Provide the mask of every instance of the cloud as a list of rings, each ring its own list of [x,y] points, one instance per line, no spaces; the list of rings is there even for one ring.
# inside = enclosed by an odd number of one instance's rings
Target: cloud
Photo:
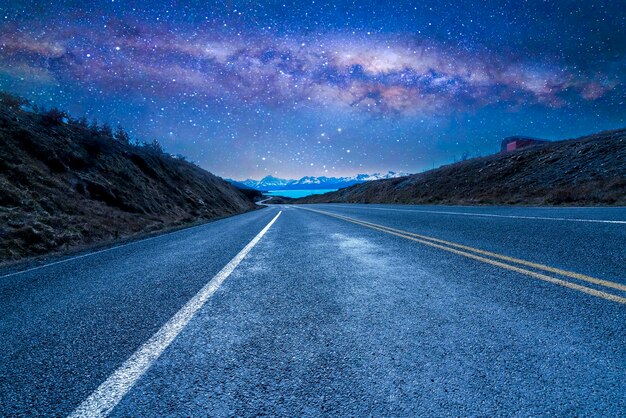
[[[51,39],[47,35],[37,36],[15,32],[0,33],[0,45],[4,54],[19,55],[30,55],[45,58],[56,58],[61,57],[67,52],[63,45],[62,41]]]
[[[4,62],[6,61],[0,58],[0,74],[6,75],[10,77],[21,81],[28,80],[29,83],[40,86],[51,86],[58,85],[58,83],[52,74],[47,69],[20,63],[15,64]]]
[[[36,77],[38,72],[61,82],[73,82],[144,95],[192,94],[202,97],[273,106],[316,106],[349,111],[406,115],[442,113],[455,109],[485,106],[493,103],[536,104],[552,107],[564,106],[574,96],[581,100],[596,100],[620,84],[620,80],[606,76],[585,77],[563,66],[521,61],[483,52],[473,54],[428,42],[406,41],[391,37],[350,36],[339,34],[313,35],[305,37],[239,35],[229,37],[222,34],[197,32],[189,33],[165,27],[125,26],[119,22],[104,29],[78,27],[56,30],[0,33],[0,40],[5,72],[15,69],[28,77],[27,67]]]

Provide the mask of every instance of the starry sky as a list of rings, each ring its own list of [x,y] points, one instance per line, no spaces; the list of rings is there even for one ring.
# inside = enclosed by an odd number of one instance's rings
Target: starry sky
[[[239,179],[272,175],[289,178],[311,175],[337,176],[380,171],[420,172],[462,157],[495,153],[502,137],[520,134],[549,139],[562,139],[626,126],[626,4],[621,0],[506,1],[432,0],[357,1],[353,0],[166,1],[13,0],[0,2],[0,89],[21,95],[40,105],[68,110],[71,114],[126,127],[132,136],[148,142],[156,137],[170,153],[183,155],[218,175]]]

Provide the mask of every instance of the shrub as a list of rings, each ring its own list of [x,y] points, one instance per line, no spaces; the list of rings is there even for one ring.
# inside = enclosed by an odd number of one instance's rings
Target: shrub
[[[15,109],[21,106],[29,104],[28,100],[18,96],[12,94],[7,92],[0,92],[0,103],[10,108]]]
[[[155,139],[150,143],[145,145],[146,147],[147,148],[151,150],[160,154],[164,153],[163,152],[163,148],[162,146],[157,139]]]
[[[42,114],[42,124],[45,126],[57,126],[63,123],[63,120],[67,118],[67,113],[63,112],[56,108],[53,108],[48,111]]]
[[[88,128],[89,132],[92,136],[95,136],[99,135],[100,129],[100,128],[96,119],[93,119],[91,123]]]
[[[124,144],[130,144],[131,140],[129,135],[122,127],[118,125],[114,134],[114,139]]]
[[[86,117],[84,116],[83,116],[76,120],[76,124],[82,128],[87,129],[88,127],[88,122]]]
[[[110,125],[106,123],[101,126],[99,132],[99,133],[104,136],[111,138],[114,138],[113,131]]]

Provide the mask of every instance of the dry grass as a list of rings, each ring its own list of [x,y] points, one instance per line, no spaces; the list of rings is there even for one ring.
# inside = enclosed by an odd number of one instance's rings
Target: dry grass
[[[498,205],[626,205],[626,130],[617,130],[571,140],[555,142],[509,153],[503,153],[461,162],[426,172],[402,178],[370,182],[354,186],[331,193],[298,199],[299,203],[343,202],[358,203],[452,204]]]
[[[162,153],[152,147],[136,147],[114,139],[110,136],[78,122],[66,123],[52,115],[27,112],[4,103],[0,105],[0,263],[13,261],[28,257],[75,249],[243,212],[254,209],[253,196],[247,196],[226,182],[192,164]]]

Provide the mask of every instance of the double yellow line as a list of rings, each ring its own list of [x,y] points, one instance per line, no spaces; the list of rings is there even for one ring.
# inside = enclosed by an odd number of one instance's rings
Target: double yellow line
[[[300,206],[299,208],[339,219],[423,244],[502,268],[575,290],[601,298],[626,305],[626,297],[589,287],[569,280],[574,279],[580,282],[590,283],[601,288],[607,288],[626,293],[626,285],[581,274],[495,253],[468,246],[447,241],[373,223],[329,212]],[[552,273],[564,278],[553,277],[544,273]]]

